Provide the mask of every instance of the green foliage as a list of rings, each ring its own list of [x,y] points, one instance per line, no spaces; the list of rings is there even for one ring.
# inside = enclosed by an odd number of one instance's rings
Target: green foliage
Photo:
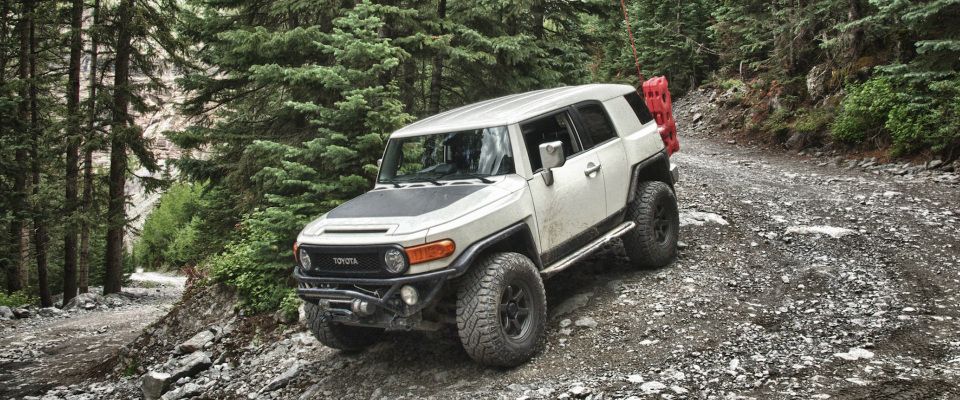
[[[906,154],[925,149],[943,151],[960,146],[960,107],[957,100],[960,93],[960,79],[937,80],[923,83],[908,77],[893,78],[884,76],[873,78],[862,84],[849,86],[847,96],[841,104],[841,110],[831,128],[834,137],[846,143],[859,143],[879,138],[892,141],[894,154]]]
[[[844,143],[858,143],[878,137],[882,132],[887,116],[896,102],[894,89],[890,79],[880,77],[869,80],[863,84],[852,84],[847,87],[847,94],[842,103],[838,114],[834,122],[831,126],[831,132],[834,138]]]
[[[832,110],[825,108],[811,108],[799,115],[794,122],[793,128],[796,132],[811,134],[817,134],[827,131],[834,119],[834,114]]]
[[[31,305],[39,305],[39,298],[24,291],[13,292],[8,294],[0,290],[0,306],[5,306],[13,308]]]
[[[238,239],[228,244],[223,252],[210,258],[205,266],[211,278],[236,288],[242,296],[242,307],[254,312],[260,312],[276,310],[282,308],[287,311],[291,306],[291,294],[294,290],[286,283],[291,270],[292,251],[278,248],[278,243],[286,242],[283,237],[259,226],[251,225],[243,228]],[[278,254],[286,255],[287,262],[280,261]]]
[[[716,53],[712,48],[709,28],[712,15],[717,7],[716,2],[701,0],[682,2],[667,2],[643,0],[626,2],[640,66],[645,79],[664,74],[671,83],[671,90],[674,95],[678,95],[699,84],[708,76],[716,61]],[[594,75],[596,81],[625,81],[639,86],[633,53],[620,6],[615,2],[598,4],[599,17],[595,29],[587,31],[599,45],[602,57]]]
[[[761,126],[762,131],[776,138],[781,139],[785,138],[790,129],[790,119],[792,118],[793,114],[792,110],[785,108],[777,108],[764,120]]]
[[[196,217],[201,201],[200,197],[203,190],[203,184],[190,184],[178,183],[173,185],[162,196],[156,208],[146,219],[140,236],[133,248],[136,264],[151,269],[175,269],[187,264],[195,264],[202,256],[201,238],[196,230],[200,222]]]

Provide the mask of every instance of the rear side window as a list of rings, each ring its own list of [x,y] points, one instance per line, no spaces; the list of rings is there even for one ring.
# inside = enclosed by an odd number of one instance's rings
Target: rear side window
[[[629,104],[642,124],[645,124],[653,120],[653,118],[642,97],[635,91],[624,96],[626,100]]]
[[[576,107],[582,124],[586,134],[590,136],[590,147],[599,144],[615,137],[616,133],[609,119],[603,106],[595,103],[581,105]]]
[[[568,113],[563,112],[555,114],[529,122],[521,124],[521,130],[530,161],[532,170],[536,171],[542,168],[542,162],[540,157],[539,148],[540,144],[556,141],[561,141],[564,154],[568,158],[581,151],[581,147],[576,138],[574,130]]]

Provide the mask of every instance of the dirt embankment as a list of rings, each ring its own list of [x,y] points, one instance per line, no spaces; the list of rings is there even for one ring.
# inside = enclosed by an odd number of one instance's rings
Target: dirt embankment
[[[164,335],[156,325],[132,347],[125,364],[131,375],[102,382],[91,381],[46,393],[52,398],[124,398],[141,396],[143,378],[138,371],[154,371],[153,381],[168,398],[460,398],[601,398],[960,399],[960,230],[960,188],[951,169],[878,164],[812,151],[802,155],[777,153],[716,136],[710,93],[695,94],[677,103],[683,149],[673,159],[682,169],[682,181],[677,187],[683,221],[679,259],[668,267],[647,272],[633,268],[616,245],[546,282],[551,316],[545,350],[527,364],[510,370],[483,368],[470,361],[450,332],[397,334],[361,354],[347,355],[320,346],[301,325],[275,325],[270,317],[248,318],[225,309],[200,323],[166,319],[178,333],[150,342],[149,336]],[[191,313],[214,309],[221,302],[202,300]]]

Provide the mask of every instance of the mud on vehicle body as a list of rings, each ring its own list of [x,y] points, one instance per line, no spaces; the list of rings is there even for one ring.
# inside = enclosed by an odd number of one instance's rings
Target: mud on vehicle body
[[[640,94],[626,85],[587,85],[543,90],[504,97],[462,107],[418,121],[393,133],[388,141],[375,188],[316,219],[303,229],[295,243],[297,294],[305,300],[310,328],[325,345],[347,351],[358,350],[375,342],[387,330],[432,329],[455,324],[467,354],[486,365],[514,366],[534,356],[544,340],[547,306],[542,280],[556,274],[610,241],[621,237],[630,260],[639,267],[659,267],[675,258],[679,218],[673,186],[679,175],[671,163],[657,127]]]

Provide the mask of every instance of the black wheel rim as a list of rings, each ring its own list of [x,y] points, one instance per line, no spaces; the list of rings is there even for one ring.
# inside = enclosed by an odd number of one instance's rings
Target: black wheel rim
[[[653,225],[654,235],[656,242],[662,244],[667,242],[670,233],[671,227],[669,212],[668,207],[661,203],[656,205]]]
[[[502,293],[499,308],[499,314],[501,326],[506,336],[513,340],[521,340],[527,333],[530,329],[532,320],[530,307],[531,305],[531,292],[527,286],[518,282],[509,284]]]

